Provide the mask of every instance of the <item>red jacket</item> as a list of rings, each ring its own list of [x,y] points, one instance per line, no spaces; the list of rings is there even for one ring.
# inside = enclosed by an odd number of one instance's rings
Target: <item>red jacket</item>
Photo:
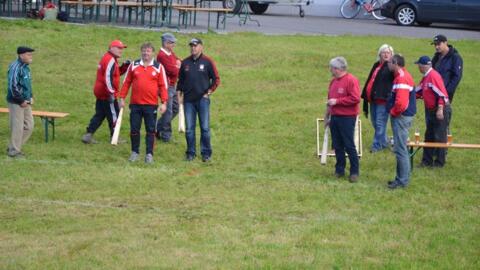
[[[106,52],[98,64],[96,80],[94,87],[94,93],[97,99],[102,100],[109,100],[109,98],[114,96],[118,93],[119,89],[120,76],[124,74],[128,68],[127,64],[119,68],[116,55],[115,57],[111,52]]]
[[[179,60],[172,50],[172,52],[167,51],[163,48],[161,48],[157,56],[157,62],[159,62],[164,67],[166,75],[168,79],[169,86],[175,86],[177,82],[179,73],[179,67],[177,67],[176,61]]]
[[[414,95],[412,104],[410,104],[411,101],[410,94],[414,89],[414,82],[412,77],[408,71],[404,68],[400,68],[394,75],[392,94],[393,104],[390,110],[390,114],[394,117],[397,117],[407,111],[407,115],[411,116],[412,112],[414,115],[416,110],[417,109],[413,108],[415,105],[415,100]]]
[[[168,87],[164,67],[154,60],[145,68],[142,60],[137,60],[132,64],[130,65],[121,90],[118,96],[125,99],[131,86],[132,86],[132,92],[130,100],[130,104],[143,105],[158,105],[158,97],[160,96],[162,103],[167,102],[168,98],[167,85]]]
[[[338,116],[356,116],[359,114],[360,92],[359,83],[357,78],[351,74],[348,73],[343,76],[339,78],[333,78],[330,83],[329,87],[328,98],[329,99],[335,98],[337,100],[336,104],[330,107],[330,114]]]
[[[424,100],[425,108],[430,109],[435,109],[439,105],[445,105],[448,101],[448,94],[443,82],[441,75],[437,71],[431,68],[424,74],[424,76],[419,84],[416,88],[417,98],[423,98]]]

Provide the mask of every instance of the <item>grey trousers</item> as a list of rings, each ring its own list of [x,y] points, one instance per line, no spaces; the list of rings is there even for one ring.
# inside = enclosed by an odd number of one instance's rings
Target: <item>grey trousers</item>
[[[27,142],[31,135],[33,131],[34,125],[34,121],[30,104],[27,107],[23,108],[19,105],[11,103],[8,103],[9,113],[9,118],[11,135],[8,150],[11,153],[20,153],[23,145]]]

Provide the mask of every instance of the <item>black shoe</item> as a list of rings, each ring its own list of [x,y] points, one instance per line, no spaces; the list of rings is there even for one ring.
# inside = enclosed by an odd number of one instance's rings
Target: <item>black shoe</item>
[[[338,178],[342,178],[346,175],[340,173],[336,173],[334,174],[335,178],[340,179]]]
[[[443,168],[444,166],[444,164],[437,162],[439,161],[434,161],[433,166],[433,167],[438,168]]]
[[[389,187],[387,188],[392,189],[403,188],[406,186],[397,181],[395,181],[387,186]]]
[[[210,162],[211,161],[211,157],[209,156],[207,157],[202,157],[202,162]]]
[[[349,181],[350,183],[354,183],[358,182],[358,178],[359,176],[355,174],[349,176]]]
[[[194,160],[195,158],[195,156],[193,155],[186,155],[185,160],[186,161],[188,161],[189,162]]]
[[[390,180],[392,181],[389,181],[388,180],[387,185],[390,185],[394,183],[396,181],[394,180]]]
[[[424,162],[422,161],[419,166],[421,168],[429,168],[433,167],[433,164]]]

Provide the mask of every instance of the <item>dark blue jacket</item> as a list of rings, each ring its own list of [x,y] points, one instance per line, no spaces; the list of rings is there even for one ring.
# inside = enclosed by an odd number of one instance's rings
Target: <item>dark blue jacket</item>
[[[220,83],[220,78],[215,65],[212,59],[203,54],[198,59],[194,59],[193,56],[185,58],[182,62],[179,73],[179,80],[177,86],[177,91],[183,92],[184,96],[184,101],[189,102],[195,102],[201,99],[208,90],[214,92]]]
[[[461,80],[463,71],[463,60],[456,49],[452,46],[448,44],[449,52],[440,60],[440,53],[435,53],[435,54],[432,60],[432,65],[435,70],[439,72],[443,80],[449,96],[450,103],[452,102],[455,91]]]

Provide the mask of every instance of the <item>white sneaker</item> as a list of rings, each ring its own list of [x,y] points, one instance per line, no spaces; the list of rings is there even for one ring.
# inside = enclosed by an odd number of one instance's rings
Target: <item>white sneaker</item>
[[[130,162],[134,162],[138,160],[138,156],[139,154],[135,152],[132,152],[128,160]]]
[[[145,157],[145,163],[148,164],[152,164],[153,162],[153,155],[149,153],[149,155],[148,153]]]

